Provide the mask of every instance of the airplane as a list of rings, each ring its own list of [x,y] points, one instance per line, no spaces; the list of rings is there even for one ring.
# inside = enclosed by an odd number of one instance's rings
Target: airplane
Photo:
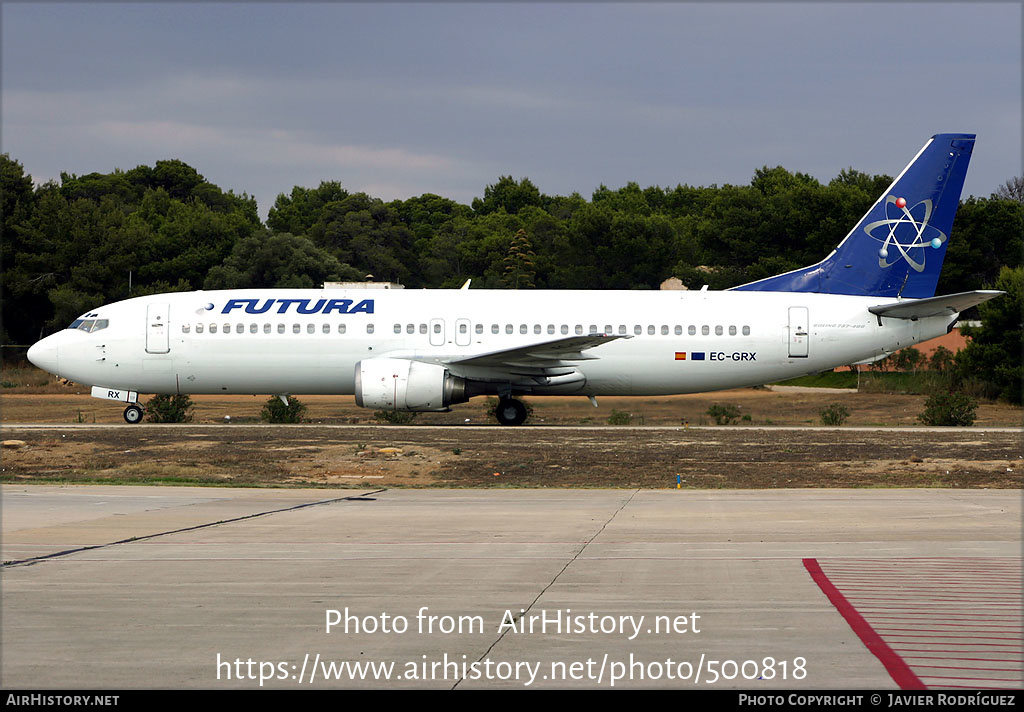
[[[127,403],[123,420],[136,424],[144,418],[138,394],[270,394],[281,398],[312,393],[354,395],[359,407],[398,411],[441,411],[480,395],[499,396],[496,418],[503,425],[521,425],[528,416],[520,396],[581,394],[597,406],[597,396],[643,396],[702,392],[763,384],[852,364],[868,363],[951,330],[960,312],[1003,293],[992,289],[935,297],[935,290],[975,139],[973,134],[937,134],[930,139],[837,247],[818,264],[721,291],[610,291],[496,290],[448,290],[256,289],[159,294],[128,299],[94,309],[31,347],[27,357],[38,367],[72,381],[92,386],[93,397]]]

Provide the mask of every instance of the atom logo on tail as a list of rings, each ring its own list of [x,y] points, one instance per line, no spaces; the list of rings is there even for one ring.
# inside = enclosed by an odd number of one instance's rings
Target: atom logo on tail
[[[946,235],[929,224],[933,208],[932,200],[923,200],[908,209],[906,199],[902,197],[898,198],[890,195],[885,198],[885,207],[886,219],[870,223],[863,228],[868,236],[882,244],[879,254],[879,268],[889,268],[902,258],[917,272],[922,272],[925,267],[925,248],[929,247],[937,249],[948,239]],[[873,233],[881,226],[888,227],[887,235],[883,238]],[[895,248],[896,254],[890,262],[890,257],[892,252],[891,248]],[[915,211],[921,216],[919,221],[914,215]],[[889,206],[895,206],[896,210],[891,211]],[[922,250],[919,254],[914,250]]]

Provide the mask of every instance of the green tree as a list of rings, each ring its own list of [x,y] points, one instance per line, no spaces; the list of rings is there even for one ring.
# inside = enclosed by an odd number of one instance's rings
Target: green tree
[[[326,251],[319,248],[307,237],[265,230],[237,241],[230,254],[221,264],[211,268],[203,284],[204,289],[268,288],[277,287],[300,288],[318,288],[326,281],[359,281],[362,277],[359,272],[341,263]]]
[[[525,230],[519,229],[513,238],[504,261],[504,273],[502,278],[505,285],[510,288],[514,289],[535,287],[534,278],[536,273],[535,254],[529,239]]]
[[[1020,265],[1024,247],[1024,203],[999,199],[981,199],[972,197],[961,202],[952,227],[942,271],[936,291],[941,294],[964,292],[979,288],[980,284],[991,284],[998,278],[1002,266],[1016,267]]]
[[[993,288],[1007,293],[978,306],[982,326],[976,327],[965,326],[961,332],[970,338],[968,345],[957,354],[956,365],[958,375],[962,378],[978,377],[991,382],[997,389],[1000,397],[1016,404],[1022,404],[1022,356],[1024,349],[1022,338],[1022,315],[1024,311],[1024,267],[1002,267]]]
[[[475,198],[472,203],[473,211],[479,215],[486,215],[502,209],[509,214],[516,214],[523,208],[527,206],[543,206],[543,199],[537,187],[527,178],[522,178],[518,183],[510,176],[501,176],[496,184],[488,185],[485,189],[483,199]]]
[[[1015,201],[1019,203],[1024,203],[1024,177],[1018,176],[1008,180],[1001,185],[992,196],[995,199]]]
[[[312,189],[294,186],[290,195],[279,194],[274,204],[268,211],[267,225],[275,231],[303,235],[308,235],[310,228],[320,220],[324,209],[328,204],[341,201],[348,197],[349,193],[336,181],[326,181],[320,183],[319,187]]]

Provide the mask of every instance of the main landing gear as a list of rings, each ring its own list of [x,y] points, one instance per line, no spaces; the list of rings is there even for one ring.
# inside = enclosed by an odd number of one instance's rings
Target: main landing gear
[[[142,421],[144,413],[143,408],[136,404],[130,404],[124,411],[123,416],[125,421],[130,424],[136,424]]]
[[[497,419],[501,425],[508,426],[517,426],[522,424],[526,420],[528,413],[524,404],[517,399],[505,397],[500,399],[495,412]]]

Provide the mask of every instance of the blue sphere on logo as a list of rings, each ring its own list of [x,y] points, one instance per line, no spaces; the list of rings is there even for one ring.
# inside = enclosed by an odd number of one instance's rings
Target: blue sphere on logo
[[[931,239],[930,244],[932,248],[937,249],[941,246],[941,241],[938,237]]]
[[[205,309],[209,311],[214,309],[214,305],[212,303],[208,303],[205,308]]]

